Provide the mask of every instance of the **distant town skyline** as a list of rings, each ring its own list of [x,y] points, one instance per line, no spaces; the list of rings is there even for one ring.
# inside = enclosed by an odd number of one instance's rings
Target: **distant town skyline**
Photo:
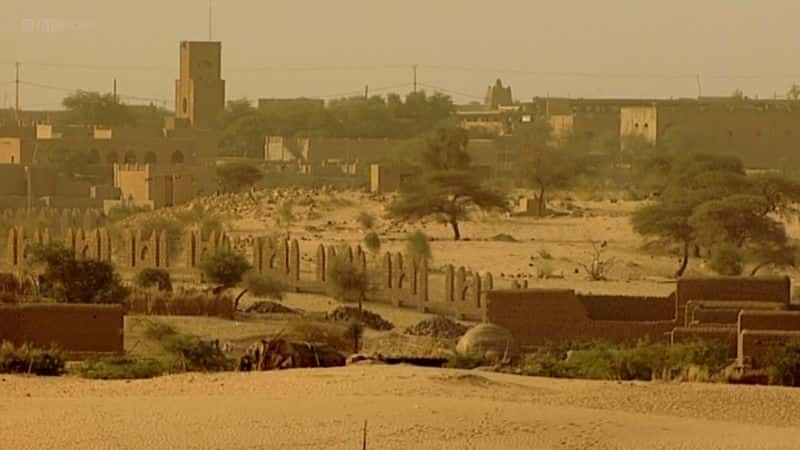
[[[512,87],[515,101],[541,96],[657,98],[698,96],[698,74],[703,95],[721,96],[740,88],[746,96],[766,98],[785,94],[792,83],[800,81],[800,30],[796,25],[800,3],[790,0],[678,0],[662,3],[629,0],[581,1],[466,0],[436,1],[413,0],[389,4],[361,0],[291,2],[213,1],[213,39],[223,42],[223,76],[227,84],[227,98],[294,97],[332,97],[363,94],[366,84],[371,94],[410,92],[415,63],[419,89],[444,91],[458,102],[481,101],[487,86],[499,78]],[[76,89],[110,92],[116,77],[121,98],[135,105],[151,101],[173,108],[174,84],[178,76],[178,45],[181,40],[208,40],[208,0],[113,2],[74,0],[67,2],[6,0],[0,24],[0,107],[14,107],[15,61],[21,62],[23,109],[59,108],[63,96]]]

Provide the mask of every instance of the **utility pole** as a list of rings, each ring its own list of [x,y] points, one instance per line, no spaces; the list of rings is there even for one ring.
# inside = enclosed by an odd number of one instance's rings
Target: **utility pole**
[[[365,92],[364,96],[365,100],[368,100],[369,98],[369,89],[368,85],[365,85]]]
[[[413,92],[416,93],[417,91],[417,66],[415,63],[412,67],[413,71]]]
[[[20,119],[19,115],[20,111],[20,63],[16,62],[15,66],[16,70],[16,77],[15,81],[16,89],[15,112],[15,119],[18,125]]]
[[[115,103],[117,103],[119,102],[117,92],[117,80],[115,77],[113,80],[113,98]]]

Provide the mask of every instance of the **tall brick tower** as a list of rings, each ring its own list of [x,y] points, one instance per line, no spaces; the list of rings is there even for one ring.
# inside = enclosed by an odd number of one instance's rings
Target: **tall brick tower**
[[[221,42],[182,41],[180,45],[180,69],[179,78],[176,82],[175,109],[177,118],[188,120],[192,127],[202,129],[213,128],[220,113],[224,110],[225,102],[225,81],[221,79]]]

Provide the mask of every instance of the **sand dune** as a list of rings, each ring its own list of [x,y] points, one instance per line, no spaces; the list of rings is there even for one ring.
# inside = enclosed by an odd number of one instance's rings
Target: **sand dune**
[[[70,377],[50,378],[3,376],[0,385],[0,449],[242,449],[301,448],[360,449],[363,421],[368,419],[368,448],[373,449],[718,449],[800,449],[800,390],[766,387],[693,384],[606,382],[533,378],[481,372],[415,368],[407,366],[356,366],[337,369],[300,370],[264,373],[187,374],[140,381],[89,381]]]

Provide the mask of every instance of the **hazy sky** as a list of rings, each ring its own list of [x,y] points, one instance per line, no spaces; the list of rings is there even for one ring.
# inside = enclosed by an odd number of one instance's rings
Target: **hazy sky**
[[[771,97],[783,93],[794,80],[800,82],[800,0],[305,0],[214,0],[214,39],[223,42],[223,76],[227,81],[227,98],[326,96],[362,92],[366,83],[374,94],[384,87],[411,83],[413,64],[418,64],[419,83],[448,89],[459,103],[482,97],[487,85],[499,77],[512,86],[514,97],[522,100],[535,96],[612,97],[689,97],[698,95],[695,74],[700,73],[703,95],[727,95],[739,87],[749,96]],[[208,39],[208,0],[3,0],[0,21],[0,107],[14,104],[14,60],[22,63],[23,92],[23,107],[38,109],[58,106],[67,89],[110,90],[116,76],[121,95],[163,99],[172,107],[179,41]],[[400,86],[393,90],[406,93],[411,86]]]

